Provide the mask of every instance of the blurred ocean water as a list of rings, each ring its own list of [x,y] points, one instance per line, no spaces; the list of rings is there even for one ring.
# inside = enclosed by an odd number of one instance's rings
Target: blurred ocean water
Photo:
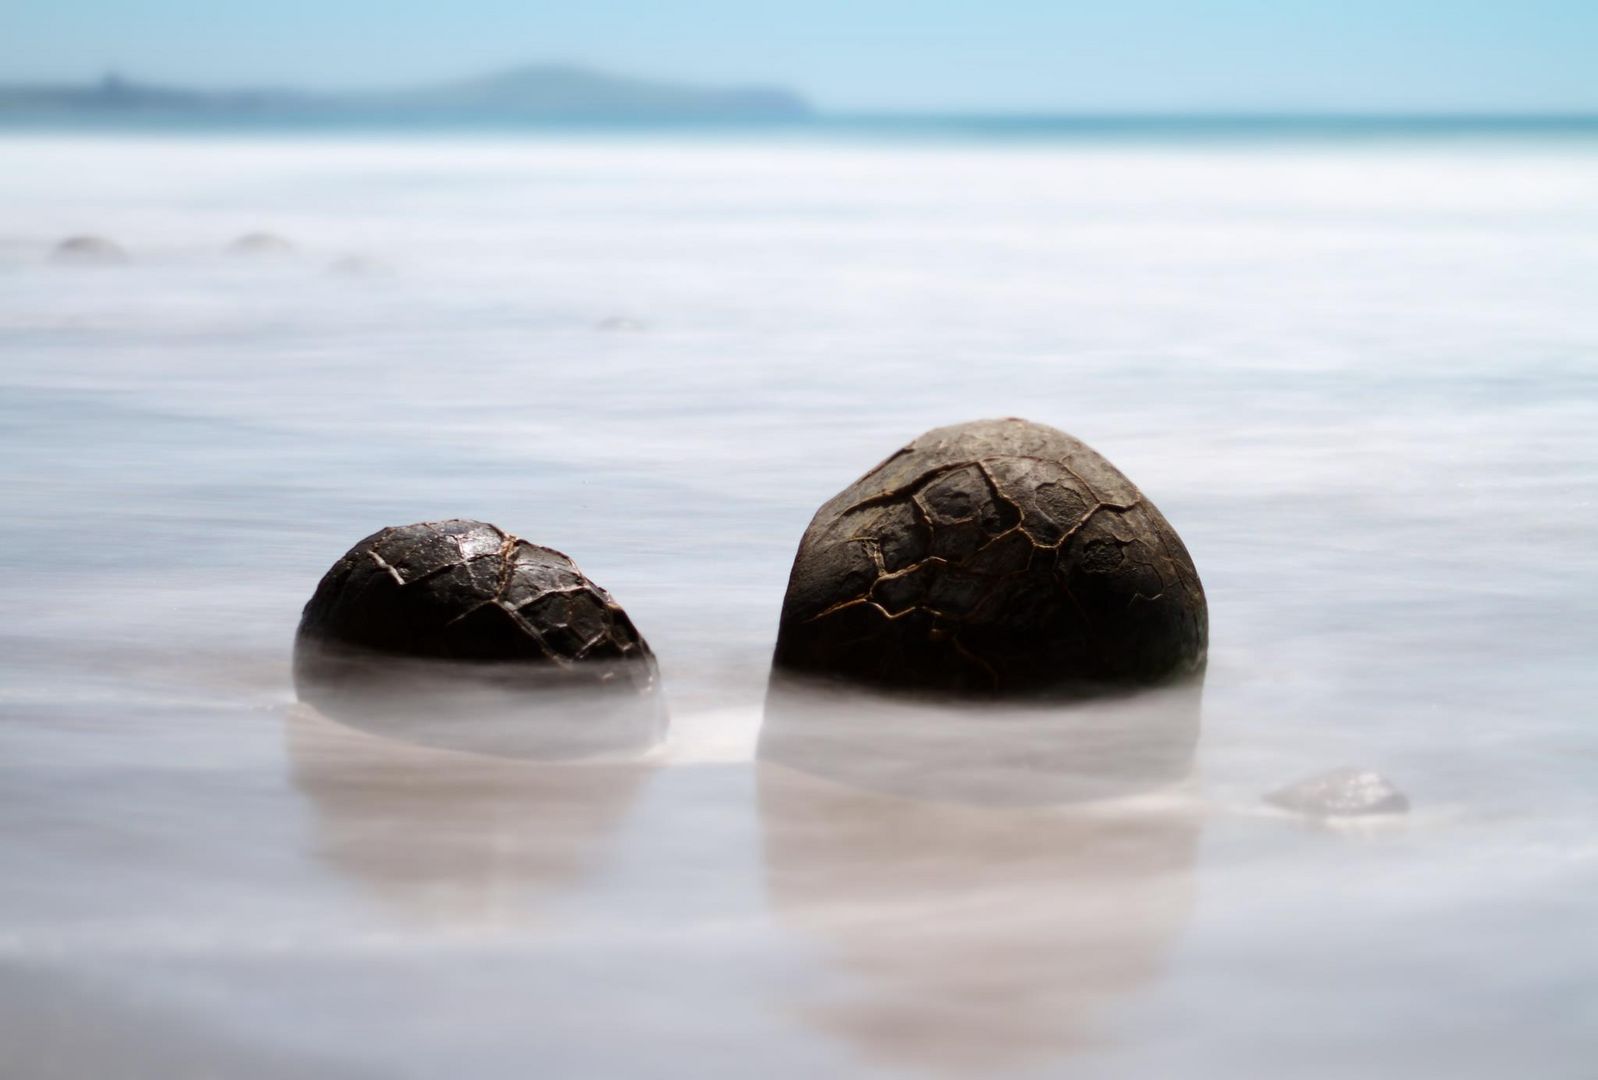
[[[438,1076],[1032,1075],[1585,1077],[1598,1031],[1598,786],[1598,305],[1598,139],[1571,132],[1484,131],[1447,138],[994,138],[8,134],[0,137],[0,562],[0,1043],[24,1076]],[[1192,775],[1182,784],[1085,806],[981,808],[939,787],[886,793],[755,756],[775,621],[794,545],[817,505],[924,428],[994,414],[1024,416],[1070,430],[1109,457],[1158,504],[1189,545],[1211,600],[1212,648]],[[646,761],[557,768],[433,750],[354,731],[295,703],[287,661],[300,606],[332,560],[378,526],[476,516],[568,553],[625,605],[660,657],[672,734]],[[1357,830],[1314,827],[1263,807],[1262,793],[1345,764],[1381,770],[1410,796],[1407,820]],[[118,267],[52,262],[55,242],[76,233],[110,237],[131,256]],[[293,250],[229,254],[235,237],[265,230]]]

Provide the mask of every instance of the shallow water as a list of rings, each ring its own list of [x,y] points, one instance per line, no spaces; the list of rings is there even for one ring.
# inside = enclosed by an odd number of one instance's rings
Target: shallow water
[[[1193,143],[534,138],[60,137],[0,137],[0,485],[0,639],[0,1045],[17,1076],[609,1076],[1024,1075],[1103,1077],[1588,1076],[1598,1041],[1598,737],[1591,722],[1598,689],[1598,143],[1589,138]],[[997,753],[959,717],[942,745],[777,753],[760,737],[774,624],[794,545],[815,507],[912,435],[947,421],[1016,413],[1065,428],[1104,452],[1160,506],[1190,548],[1211,600],[1211,665],[1194,750],[1158,776],[1093,764],[1094,791],[1071,788],[1082,761]],[[670,734],[639,759],[562,764],[434,748],[350,727],[295,701],[288,658],[298,610],[329,563],[375,527],[447,516],[477,516],[569,553],[625,605],[660,657]],[[1405,819],[1356,828],[1317,826],[1263,805],[1262,794],[1340,765],[1380,770],[1410,797]],[[131,253],[125,267],[52,264],[50,246],[79,232],[108,235]],[[1027,762],[1038,797],[991,800],[982,770]],[[231,239],[266,229],[294,242],[290,255],[228,256]]]

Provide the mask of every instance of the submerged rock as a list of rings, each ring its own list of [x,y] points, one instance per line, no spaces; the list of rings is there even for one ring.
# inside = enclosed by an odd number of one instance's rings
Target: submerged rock
[[[1063,431],[1017,419],[979,421],[935,429],[905,446],[820,508],[801,540],[784,601],[774,661],[779,668],[893,688],[998,695],[1045,693],[1083,694],[1112,687],[1163,682],[1202,671],[1207,651],[1207,607],[1198,575],[1182,542],[1158,510],[1103,457]]]
[[[57,244],[52,254],[54,261],[84,264],[107,265],[123,264],[130,260],[124,248],[105,238],[91,235],[82,235],[65,238]]]
[[[1408,798],[1388,780],[1376,772],[1348,767],[1344,767],[1309,778],[1267,794],[1263,801],[1283,809],[1310,816],[1324,818],[1406,813],[1409,808]]]
[[[360,255],[346,255],[329,262],[328,271],[333,274],[348,277],[372,277],[386,275],[392,271],[388,264],[380,260]]]
[[[265,232],[253,232],[241,236],[232,241],[227,248],[228,254],[254,256],[291,254],[295,250],[294,245],[287,240],[274,234]]]
[[[339,720],[424,744],[531,757],[560,757],[648,745],[665,730],[653,654],[622,608],[566,556],[477,521],[449,520],[385,529],[359,542],[328,571],[305,607],[295,643],[295,682],[301,698]],[[533,706],[548,720],[533,731],[524,722]]]

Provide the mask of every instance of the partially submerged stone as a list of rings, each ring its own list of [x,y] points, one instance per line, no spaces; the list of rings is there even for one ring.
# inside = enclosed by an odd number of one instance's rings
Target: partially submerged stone
[[[361,255],[346,255],[335,259],[328,266],[328,271],[335,275],[349,277],[373,277],[386,275],[391,272],[390,266],[381,260]]]
[[[52,254],[54,261],[90,265],[115,265],[129,262],[129,257],[123,248],[106,238],[92,235],[80,235],[64,239],[57,244]]]
[[[305,607],[299,629],[299,641],[332,643],[402,656],[459,660],[540,662],[566,668],[583,661],[642,659],[651,653],[621,607],[561,552],[530,543],[487,523],[456,519],[383,529],[358,543],[328,571]]]
[[[1102,456],[1066,433],[1022,419],[981,420],[932,430],[899,450],[819,509],[801,541],[785,596],[774,662],[780,668],[892,688],[978,694],[1088,693],[1110,688],[1170,681],[1202,672],[1207,652],[1207,607],[1198,575],[1181,540],[1153,504]]]
[[[295,246],[283,237],[267,232],[252,232],[240,236],[229,244],[227,250],[230,254],[248,256],[271,256],[292,254]]]
[[[567,556],[477,521],[449,520],[385,529],[359,542],[326,573],[304,610],[296,640],[295,679],[301,698],[340,720],[421,743],[532,757],[570,756],[651,743],[663,732],[664,716],[657,698],[657,666],[647,644],[610,594],[587,578]],[[548,721],[531,730],[525,722],[530,706]]]
[[[1268,803],[1283,809],[1313,817],[1326,818],[1405,813],[1409,808],[1408,798],[1384,777],[1373,771],[1344,767],[1314,776],[1267,794],[1263,799]]]

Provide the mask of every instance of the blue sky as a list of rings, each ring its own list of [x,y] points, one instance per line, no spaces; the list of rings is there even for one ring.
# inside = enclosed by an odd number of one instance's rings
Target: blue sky
[[[295,83],[327,88],[402,84],[474,74],[530,61],[571,60],[621,72],[716,82],[775,82],[801,89],[823,107],[1000,110],[1598,110],[1598,1],[1352,0],[1325,3],[1150,0],[1107,2],[868,0],[765,4],[750,0],[575,0],[560,4],[507,0],[273,0],[0,0],[0,80],[86,79],[112,67],[131,77],[213,86]]]

